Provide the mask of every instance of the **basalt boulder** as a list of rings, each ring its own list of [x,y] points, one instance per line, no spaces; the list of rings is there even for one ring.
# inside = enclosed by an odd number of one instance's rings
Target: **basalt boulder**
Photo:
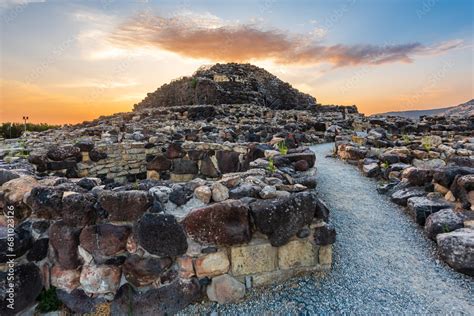
[[[474,174],[474,168],[454,166],[449,166],[447,167],[438,169],[434,171],[433,177],[434,181],[438,183],[447,188],[449,188],[452,184],[455,178],[459,175],[461,176],[470,174]]]
[[[325,223],[323,224],[325,225],[318,226],[315,228],[314,233],[314,240],[316,245],[324,246],[327,245],[334,244],[336,240],[336,231],[333,225]]]
[[[423,226],[428,216],[441,210],[446,208],[450,208],[452,206],[446,200],[438,198],[431,199],[426,197],[412,197],[407,200],[408,211],[415,220],[419,224]]]
[[[54,251],[55,256],[58,263],[62,268],[67,269],[75,269],[80,265],[80,261],[78,256],[78,252],[77,248],[79,244],[79,237],[81,230],[80,228],[69,226],[62,221],[58,221],[51,225],[49,231],[50,243]]]
[[[162,155],[155,156],[152,160],[147,163],[147,170],[164,171],[168,170],[171,168],[172,162],[171,160]]]
[[[468,175],[462,175],[464,176],[457,175],[453,181],[450,189],[453,195],[458,199],[459,199],[462,204],[463,208],[470,209],[474,204],[474,194],[471,192],[474,191],[474,174],[470,174]]]
[[[97,216],[95,206],[96,200],[94,196],[89,193],[84,194],[76,193],[64,195],[62,201],[62,218],[66,224],[73,226],[82,226],[94,224]]]
[[[62,211],[62,203],[63,191],[55,187],[40,186],[32,189],[30,194],[27,199],[27,203],[32,210],[33,214],[40,218],[53,219],[60,218]]]
[[[196,241],[207,244],[228,245],[240,244],[249,242],[251,238],[251,233],[249,223],[249,218],[248,207],[240,201],[236,200],[229,200],[222,202],[213,204],[202,208],[196,209],[190,212],[182,222],[188,235]]]
[[[27,255],[27,260],[31,262],[31,261],[36,262],[40,261],[46,257],[47,255],[49,244],[49,238],[43,238],[36,240],[32,245],[32,246]]]
[[[250,203],[251,214],[256,227],[263,234],[267,235],[272,245],[276,247],[286,244],[301,228],[311,223],[315,213],[317,199],[314,193],[306,192],[299,192],[285,198],[280,198],[268,200],[261,200]]]
[[[424,189],[420,187],[406,187],[408,188],[403,188],[394,192],[391,196],[391,200],[395,203],[402,206],[406,206],[407,204],[408,199],[414,197],[420,197],[426,195],[426,193]]]
[[[437,235],[436,239],[441,257],[452,267],[456,270],[471,276],[474,276],[474,229],[462,228],[451,232]]]
[[[85,293],[82,289],[76,289],[69,293],[63,290],[57,289],[56,291],[58,299],[71,310],[76,313],[81,314],[93,313],[98,305],[107,301],[102,297],[91,297]]]
[[[140,246],[141,246],[150,253],[162,257],[172,257],[184,254],[188,247],[185,232],[174,216],[162,214],[153,214],[147,213],[140,218],[134,226],[134,235]]]
[[[132,190],[130,191],[121,191],[117,192],[109,191],[100,192],[98,201],[100,205],[108,214],[108,219],[111,221],[133,221],[138,219],[152,204],[152,200],[146,191]]]
[[[217,151],[216,153],[216,157],[218,165],[218,167],[221,173],[226,173],[237,172],[240,170],[240,166],[239,153],[231,151]]]
[[[112,315],[129,315],[131,308],[134,315],[173,315],[188,305],[201,299],[203,294],[201,287],[197,279],[185,280],[180,279],[156,289],[152,289],[146,292],[140,293],[134,290],[130,285],[126,284],[121,287],[117,293],[111,307],[111,311]]]
[[[447,233],[463,227],[464,227],[464,219],[461,213],[456,212],[452,209],[445,209],[428,216],[424,228],[425,232],[429,238],[435,240],[437,235],[443,233]]]
[[[414,186],[423,186],[428,183],[432,183],[431,182],[433,178],[433,170],[429,169],[424,169],[416,168],[412,167],[414,168],[408,168],[403,171],[402,176],[403,178],[407,179],[410,184]]]
[[[172,260],[168,257],[162,258],[145,257],[141,257],[137,255],[130,255],[125,261],[122,267],[122,271],[127,281],[137,287],[145,286],[150,284],[157,280],[172,264]]]
[[[8,279],[9,275],[8,272],[0,272],[0,315],[15,315],[33,304],[43,288],[41,275],[39,268],[32,263],[22,265],[16,266],[13,273],[14,277],[12,281]],[[11,283],[14,287],[9,287]]]
[[[31,232],[27,226],[23,224],[15,228],[13,232],[13,240],[9,240],[11,237],[8,231],[8,227],[0,227],[0,263],[4,263],[8,261],[11,257],[7,255],[12,254],[16,257],[14,258],[19,258],[25,254],[33,245],[33,240]]]
[[[103,261],[103,258],[115,255],[126,250],[127,239],[131,232],[131,227],[108,224],[98,224],[100,225],[87,226],[81,231],[80,238],[80,245],[94,257],[97,262]]]
[[[60,146],[55,146],[48,150],[47,154],[46,154],[48,158],[54,161],[62,161],[69,158],[72,158],[78,161],[79,161],[81,156],[80,152],[81,152],[80,148],[75,146],[66,146],[58,147]]]

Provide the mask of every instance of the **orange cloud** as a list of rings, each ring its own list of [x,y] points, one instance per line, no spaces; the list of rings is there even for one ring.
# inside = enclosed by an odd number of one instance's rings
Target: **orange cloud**
[[[309,64],[328,63],[338,66],[369,64],[375,65],[394,62],[411,62],[414,56],[438,54],[462,46],[462,41],[456,40],[442,43],[432,46],[425,46],[419,43],[412,43],[380,46],[372,45],[321,45],[308,36],[286,34],[278,29],[266,30],[252,24],[227,24],[215,18],[210,20],[202,18],[190,20],[189,16],[169,18],[142,13],[132,18],[119,26],[110,36],[110,41],[121,48],[131,48],[154,47],[192,58],[205,58],[218,61],[238,61],[269,60],[282,64]]]

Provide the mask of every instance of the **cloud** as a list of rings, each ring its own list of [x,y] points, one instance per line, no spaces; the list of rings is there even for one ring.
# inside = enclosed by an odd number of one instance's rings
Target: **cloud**
[[[1,1],[0,2],[0,8],[9,8],[19,6],[23,6],[27,5],[31,3],[42,3],[46,1],[44,0],[3,0]]]
[[[304,35],[292,34],[276,29],[265,29],[256,24],[228,23],[212,15],[204,15],[194,16],[190,14],[175,16],[169,18],[147,13],[141,13],[131,18],[119,26],[110,34],[109,39],[116,46],[124,49],[139,48],[155,48],[179,54],[188,57],[209,59],[215,61],[241,61],[269,60],[283,64],[309,64],[330,63],[337,67],[352,65],[375,65],[396,62],[412,62],[415,56],[439,54],[458,47],[462,45],[462,41],[457,40],[438,44],[433,46],[425,46],[420,43],[411,43],[379,46],[362,44],[358,45],[324,45],[315,40],[315,35],[323,35],[324,29],[316,29],[316,34]]]

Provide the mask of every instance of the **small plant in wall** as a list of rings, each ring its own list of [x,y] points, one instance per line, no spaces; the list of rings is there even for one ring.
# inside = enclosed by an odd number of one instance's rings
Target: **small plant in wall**
[[[198,81],[198,79],[194,77],[191,79],[191,86],[194,90],[196,88]]]
[[[270,157],[268,161],[267,171],[268,170],[271,174],[272,172],[272,174],[276,172],[276,166],[274,164],[273,158]]]
[[[381,164],[381,168],[385,170],[389,168],[389,163],[386,161]]]
[[[281,141],[277,143],[277,147],[281,155],[286,155],[288,152],[288,148],[285,141]]]
[[[424,136],[422,139],[422,144],[423,148],[427,151],[430,151],[432,147],[431,139],[432,138],[428,136]]]
[[[403,142],[406,146],[407,145],[410,143],[410,138],[407,134],[403,134],[402,137]]]

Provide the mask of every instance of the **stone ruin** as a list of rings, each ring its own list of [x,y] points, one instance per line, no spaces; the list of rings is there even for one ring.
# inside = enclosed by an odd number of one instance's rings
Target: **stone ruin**
[[[39,133],[28,133],[22,141],[2,141],[0,172],[0,205],[4,214],[0,219],[0,242],[4,250],[12,238],[15,245],[1,255],[1,314],[12,314],[34,308],[35,299],[42,290],[54,286],[58,297],[69,310],[75,313],[93,313],[104,307],[116,315],[132,313],[138,315],[173,314],[189,304],[207,299],[223,304],[240,300],[250,288],[278,282],[303,273],[325,273],[331,268],[335,230],[329,222],[329,211],[316,194],[316,156],[305,145],[326,141],[362,122],[363,118],[354,107],[318,106],[314,98],[299,92],[262,69],[250,65],[220,64],[199,71],[191,78],[181,79],[161,88],[136,106],[133,112],[101,117],[93,121]],[[15,310],[8,309],[4,298],[8,297],[6,278],[9,272],[8,255],[15,257]]]
[[[201,68],[190,77],[184,77],[162,86],[153,93],[149,93],[143,101],[135,105],[136,110],[153,107],[168,107],[186,104],[191,105],[210,104],[214,105],[227,104],[254,104],[277,110],[308,110],[316,107],[316,99],[310,95],[302,93],[263,69],[249,64],[242,64],[230,63],[228,64],[217,64],[211,67]]]

